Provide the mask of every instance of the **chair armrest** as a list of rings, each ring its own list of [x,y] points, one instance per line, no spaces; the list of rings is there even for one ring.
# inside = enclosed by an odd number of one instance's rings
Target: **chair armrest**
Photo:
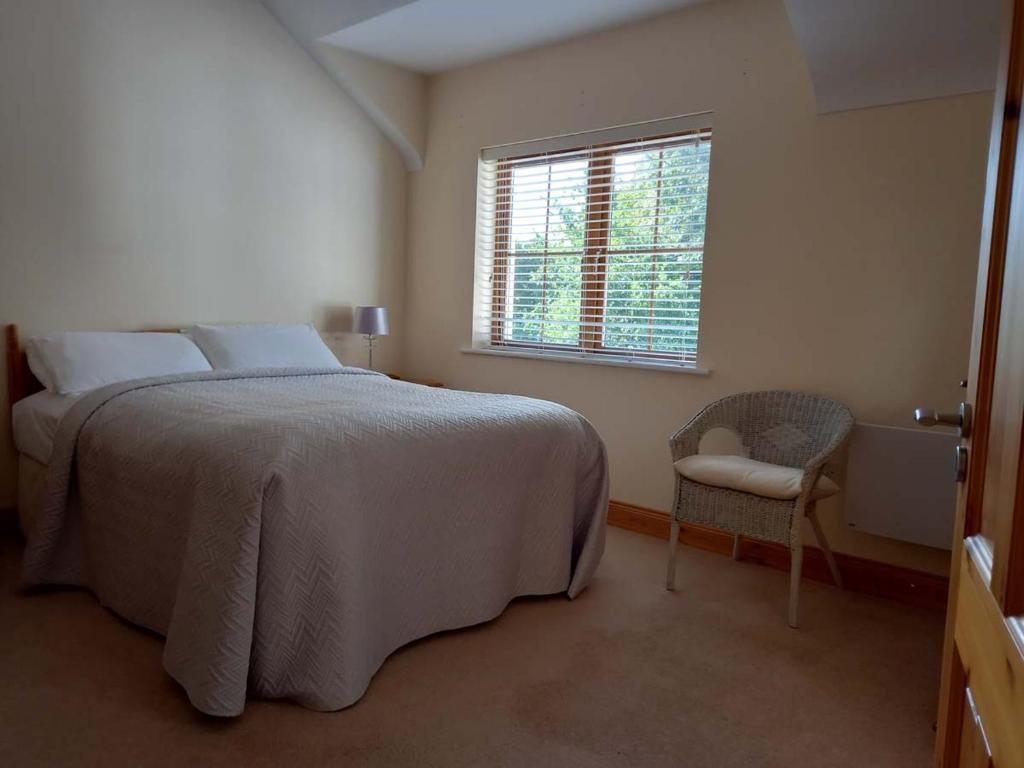
[[[847,412],[838,421],[832,433],[831,438],[824,448],[808,460],[803,469],[804,474],[802,479],[800,496],[806,499],[816,484],[823,470],[839,451],[848,438],[853,426],[853,417]]]
[[[673,463],[687,456],[697,454],[700,440],[704,432],[696,425],[692,421],[676,432],[670,439],[669,444]]]
[[[723,406],[723,401],[718,401],[707,406],[699,412],[670,438],[669,443],[673,463],[687,456],[697,454],[701,438],[709,431],[717,427],[735,428],[733,420],[730,416],[731,410]]]

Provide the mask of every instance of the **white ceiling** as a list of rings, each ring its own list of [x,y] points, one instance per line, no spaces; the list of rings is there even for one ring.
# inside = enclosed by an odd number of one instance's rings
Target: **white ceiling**
[[[301,42],[308,42],[416,0],[261,0],[262,4]]]
[[[1002,0],[810,0],[785,0],[787,11],[810,71],[820,112],[830,112],[994,89],[998,54]]]
[[[387,61],[417,72],[431,74],[489,58],[614,26],[650,15],[696,4],[703,0],[415,0],[327,34],[321,41]]]

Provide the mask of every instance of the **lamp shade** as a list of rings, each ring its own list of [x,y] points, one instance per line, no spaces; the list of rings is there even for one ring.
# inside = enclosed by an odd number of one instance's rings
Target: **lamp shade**
[[[359,306],[354,309],[353,326],[353,332],[361,334],[384,336],[389,334],[388,316],[387,308],[378,306]]]

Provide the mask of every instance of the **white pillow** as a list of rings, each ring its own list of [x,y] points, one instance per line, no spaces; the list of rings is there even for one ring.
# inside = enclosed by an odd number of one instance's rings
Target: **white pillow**
[[[38,381],[42,384],[44,388],[52,392],[56,392],[53,377],[43,359],[36,338],[31,338],[26,341],[25,350],[28,365],[31,371]]]
[[[215,369],[229,369],[293,367],[338,368],[341,364],[323,341],[318,332],[310,325],[262,325],[195,325],[190,330],[191,336]]]
[[[211,370],[210,365],[196,345],[183,334],[169,333],[67,332],[32,338],[27,341],[26,352],[30,368],[46,389],[59,394],[77,394],[116,382],[162,375]]]

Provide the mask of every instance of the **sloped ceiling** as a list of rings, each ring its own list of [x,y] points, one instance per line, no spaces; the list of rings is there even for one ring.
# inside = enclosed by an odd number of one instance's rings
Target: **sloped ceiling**
[[[657,13],[709,0],[396,0],[260,0],[395,144],[411,171],[423,166],[427,131],[426,74],[612,26]],[[812,79],[819,113],[825,113],[993,89],[995,77],[1002,0],[783,0]]]
[[[695,4],[703,0],[444,0],[260,0],[274,16],[368,114],[397,147],[411,171],[423,166],[426,136],[426,87],[424,73],[432,73],[488,58],[612,26],[653,14]]]
[[[367,114],[395,146],[409,171],[423,168],[426,139],[426,83],[424,76],[385,62],[373,59],[320,42],[321,38],[339,29],[412,2],[412,0],[260,0],[263,4],[335,81]]]
[[[786,8],[810,72],[820,113],[867,107],[994,89],[998,54],[1002,0],[785,0]]]
[[[608,28],[649,16],[696,4],[704,0],[513,0],[416,0],[342,28],[323,38],[325,42],[426,74],[434,74],[483,60]]]
[[[351,26],[399,7],[413,2],[416,0],[261,0],[262,4],[284,24],[294,36],[301,39],[316,40],[332,32]]]

